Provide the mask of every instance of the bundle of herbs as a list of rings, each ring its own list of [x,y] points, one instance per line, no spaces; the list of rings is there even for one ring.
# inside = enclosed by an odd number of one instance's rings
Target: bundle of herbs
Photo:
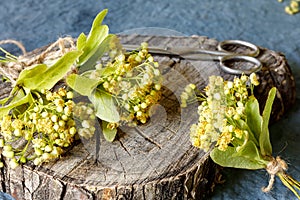
[[[70,37],[62,38],[50,46],[41,54],[30,59],[25,56],[16,57],[3,49],[5,56],[1,57],[2,67],[10,67],[16,65],[24,68],[16,79],[4,73],[5,80],[11,82],[12,89],[8,97],[1,99],[0,116],[0,145],[2,154],[9,162],[10,168],[15,168],[21,164],[30,161],[37,165],[60,157],[69,146],[77,139],[81,138],[88,139],[93,137],[95,130],[95,123],[102,120],[102,131],[106,140],[112,142],[116,136],[118,126],[123,125],[135,126],[140,123],[146,123],[151,114],[149,109],[160,100],[161,94],[161,87],[162,77],[158,68],[158,64],[148,52],[146,43],[142,43],[140,49],[130,52],[124,51],[116,35],[109,34],[108,26],[101,24],[108,10],[103,10],[96,17],[88,35],[82,34],[78,37],[76,46]],[[58,50],[51,54],[50,50],[58,46]],[[0,162],[0,166],[4,166],[4,162]]]
[[[272,188],[277,175],[285,186],[287,186],[300,200],[300,196],[297,190],[300,190],[300,183],[285,172],[288,168],[286,162],[278,156],[273,157],[272,152],[272,147],[269,135],[269,121],[272,109],[272,105],[276,95],[277,90],[274,86],[270,91],[263,111],[260,111],[259,103],[254,94],[254,87],[260,84],[256,74],[252,73],[249,77],[243,74],[241,77],[235,77],[233,81],[227,81],[219,76],[209,76],[209,83],[204,90],[204,92],[198,92],[193,84],[186,86],[185,91],[181,96],[183,108],[188,105],[186,103],[201,102],[198,108],[199,119],[197,123],[192,125],[190,129],[190,139],[193,146],[205,151],[210,151],[210,156],[213,161],[220,166],[227,167],[256,170],[259,169],[266,169],[270,176],[269,185],[263,189],[264,192],[269,192]]]

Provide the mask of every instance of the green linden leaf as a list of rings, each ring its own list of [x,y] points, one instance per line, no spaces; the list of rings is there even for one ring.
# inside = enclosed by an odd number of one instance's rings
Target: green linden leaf
[[[38,77],[40,77],[42,73],[44,73],[47,69],[48,68],[46,64],[39,64],[37,65],[33,65],[35,66],[28,67],[21,71],[17,80],[16,81],[16,85],[22,85],[24,81],[25,80],[29,78]]]
[[[103,80],[103,78],[107,77],[111,75],[114,75],[116,72],[117,66],[109,66],[111,67],[106,67],[101,69],[91,70],[86,71],[80,74],[80,76],[82,76],[90,79],[94,79],[99,81],[99,85],[101,82],[105,82]],[[97,77],[91,78],[91,76],[93,73],[97,73],[97,74],[101,75],[101,78]]]
[[[236,148],[232,147],[228,147],[226,151],[222,151],[217,148],[215,148],[211,151],[210,156],[213,161],[217,164],[224,167],[229,167],[245,169],[254,169],[252,170],[265,168],[266,165],[263,162],[265,161],[259,161],[252,158],[246,153],[253,153],[253,152],[249,150],[245,150],[245,152],[239,156],[233,156],[236,152]],[[253,142],[250,146],[253,145],[255,146]]]
[[[248,101],[245,106],[245,110],[247,121],[248,126],[254,134],[255,137],[258,142],[262,131],[262,118],[260,114],[259,105],[258,101],[257,100],[254,96],[250,96]]]
[[[107,35],[98,32],[103,28],[98,28],[102,26],[102,24],[103,20],[107,14],[108,10],[109,9],[105,9],[99,13],[95,18],[92,25],[91,29],[88,36],[87,41],[88,46],[92,46],[92,44],[100,44],[104,39]],[[90,42],[92,43],[89,43]]]
[[[247,158],[251,160],[256,160],[254,161],[262,162],[264,161],[261,154],[257,147],[252,140],[249,140],[242,146],[236,148],[236,151],[238,151],[231,156],[241,156]]]
[[[275,98],[277,90],[276,87],[273,87],[269,92],[265,107],[263,112],[262,119],[263,117],[262,128],[262,134],[260,134],[259,143],[261,151],[261,154],[264,156],[271,156],[272,154],[272,146],[270,141],[268,125],[269,125],[269,121],[271,113],[273,102]]]
[[[13,112],[9,114],[12,114],[16,116],[20,114],[20,113],[24,113],[30,106],[31,105],[33,104],[35,100],[33,96],[32,97],[32,93],[29,89],[23,88],[18,90],[10,103],[10,104],[14,103],[18,101],[27,95],[28,95],[28,102],[22,104],[17,106],[11,110]]]
[[[79,50],[83,50],[84,46],[85,48],[87,38],[85,34],[83,33],[81,33],[77,39],[77,49]]]
[[[102,120],[109,122],[116,122],[120,121],[120,117],[116,106],[115,105],[113,98],[111,95],[99,89],[96,89],[89,97],[90,100],[93,104],[95,108],[96,112],[96,116]]]
[[[115,138],[117,133],[117,129],[111,129],[107,128],[108,122],[107,122],[103,120],[102,123],[102,129],[104,137],[107,141],[112,142],[113,142]]]
[[[85,47],[81,47],[83,52],[84,52],[82,56],[79,59],[79,64],[83,64],[93,55],[97,48],[101,43],[108,35],[109,30],[107,25],[102,25],[98,27],[97,34],[100,36],[98,37],[87,38],[87,40],[84,46]]]
[[[23,83],[24,87],[30,89],[30,90],[34,90],[51,89],[58,81],[62,79],[71,68],[77,59],[82,53],[81,51],[72,51],[67,53],[62,57],[53,65],[48,68],[44,72],[42,77],[40,73],[30,78],[23,79]]]
[[[94,73],[95,70],[90,70],[86,71],[80,74],[80,76],[82,76],[88,78],[93,79],[91,78],[90,78],[92,73]]]
[[[11,101],[9,102],[11,103],[15,102],[22,98],[28,94],[30,93],[30,91],[21,89],[20,89],[16,90],[16,91],[13,96]]]
[[[0,100],[0,104],[4,106],[5,104],[9,105],[7,104],[13,103],[24,97],[24,96],[30,92],[31,91],[24,90],[19,87],[15,86],[9,96]]]
[[[116,36],[112,34],[109,34],[103,41],[100,45],[96,46],[94,49],[87,51],[85,48],[83,56],[86,56],[84,62],[82,62],[80,61],[81,66],[80,67],[80,71],[84,71],[94,69],[94,67],[96,64],[96,63],[103,55],[105,53],[110,49],[110,44]],[[87,55],[84,55],[85,54]]]
[[[79,37],[79,42],[77,45],[78,50],[82,50],[84,53],[80,56],[79,60],[79,64],[83,64],[95,53],[97,48],[108,35],[108,30],[109,30],[108,26],[104,25],[101,25],[103,20],[106,15],[108,10],[106,9],[104,10],[98,14],[93,22],[92,27],[89,33],[88,37],[87,37],[83,34],[82,33]]]
[[[258,146],[259,144],[259,143],[254,134],[247,123],[243,120],[235,120],[235,122],[239,129],[243,130],[247,130],[248,132],[249,139],[248,137],[248,139],[254,142],[254,144]]]
[[[0,100],[0,104],[3,105],[12,97],[9,96]]]
[[[31,94],[32,93],[28,93],[24,96],[25,95],[21,95],[25,93],[21,93],[17,95],[8,105],[1,107],[0,108],[0,117],[1,119],[4,115],[8,115],[10,111],[10,110],[14,108],[30,102],[31,102],[33,98]]]
[[[66,82],[69,87],[70,85],[70,87],[81,95],[86,96],[90,96],[94,90],[98,85],[101,82],[98,80],[92,79],[76,74],[71,74],[66,78]]]

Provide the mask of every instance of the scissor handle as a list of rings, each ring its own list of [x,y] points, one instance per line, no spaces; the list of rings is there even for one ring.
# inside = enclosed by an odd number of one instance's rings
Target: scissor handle
[[[219,51],[222,51],[234,53],[231,51],[229,51],[224,48],[226,45],[239,46],[243,46],[252,50],[248,53],[243,54],[239,53],[236,54],[242,55],[255,57],[259,55],[260,51],[258,47],[255,45],[251,43],[245,41],[239,40],[224,40],[219,43],[217,47]]]
[[[220,66],[222,70],[228,73],[233,74],[239,75],[242,74],[250,74],[257,71],[261,70],[262,66],[261,62],[257,59],[253,57],[249,56],[237,55],[228,55],[230,56],[225,56],[220,59]],[[247,70],[248,69],[234,69],[226,65],[225,63],[227,62],[230,61],[231,63],[239,61],[245,61],[253,64],[254,66]]]

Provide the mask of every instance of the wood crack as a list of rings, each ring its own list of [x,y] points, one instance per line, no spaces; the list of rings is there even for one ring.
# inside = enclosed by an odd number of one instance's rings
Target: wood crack
[[[127,173],[123,164],[120,160],[115,150],[115,148],[113,151],[117,160],[120,164],[122,168],[123,172],[123,176],[126,181],[127,178],[126,173]]]
[[[6,192],[6,187],[5,180],[6,182],[5,173],[5,168],[4,167],[0,169],[1,173],[0,175],[1,177],[1,185],[2,191],[6,193],[7,191]],[[1,156],[1,161],[2,159],[2,154]]]
[[[132,155],[130,153],[121,140],[119,140],[119,142],[121,146],[121,147],[125,150],[126,154],[127,152],[130,157]]]
[[[60,196],[60,200],[64,200],[65,194],[66,196],[67,188],[66,190],[66,185],[61,182],[62,186],[62,190]]]
[[[146,135],[143,131],[138,128],[135,127],[135,129],[140,136],[141,136],[147,141],[158,147],[160,149],[162,149],[161,145],[155,141],[151,138]]]

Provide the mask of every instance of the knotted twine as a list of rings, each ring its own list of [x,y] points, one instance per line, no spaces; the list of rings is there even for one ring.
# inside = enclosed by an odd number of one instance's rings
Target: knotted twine
[[[270,179],[267,187],[262,188],[263,193],[264,192],[270,192],[274,184],[275,180],[275,176],[279,173],[285,173],[286,170],[287,172],[287,167],[288,169],[286,162],[283,160],[278,156],[277,155],[276,159],[274,158],[267,164],[266,169],[266,170],[270,176]]]

